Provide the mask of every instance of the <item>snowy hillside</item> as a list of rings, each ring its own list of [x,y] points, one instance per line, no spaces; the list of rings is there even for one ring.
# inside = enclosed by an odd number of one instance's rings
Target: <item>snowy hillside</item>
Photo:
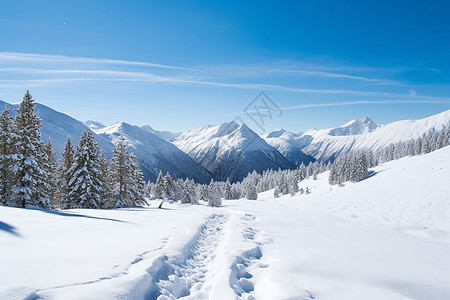
[[[58,156],[63,152],[65,143],[68,137],[70,137],[73,143],[78,144],[82,132],[86,130],[86,125],[79,121],[67,115],[54,110],[44,105],[37,103],[35,109],[39,114],[40,118],[42,119],[41,138],[43,141],[47,141],[50,137]],[[111,159],[113,146],[109,141],[95,134],[94,135],[95,142],[98,142],[106,157]],[[10,110],[11,115],[15,115],[14,107],[16,109],[19,105],[13,105],[0,101],[0,107],[4,108],[5,104]]]
[[[284,144],[289,143],[294,145],[301,149],[304,153],[311,156],[320,161],[325,161],[333,158],[342,153],[367,148],[374,150],[385,147],[393,143],[419,138],[426,134],[441,130],[446,127],[450,127],[450,110],[419,120],[406,120],[394,122],[386,125],[377,125],[367,117],[359,120],[353,120],[342,126],[337,128],[318,130],[312,129],[299,136],[285,131],[280,137],[266,138],[267,142],[277,148]],[[289,155],[289,151],[285,155]]]
[[[210,181],[211,175],[190,157],[171,143],[140,127],[121,122],[112,125],[95,131],[98,135],[115,143],[120,136],[123,136],[133,149],[139,159],[141,168],[144,174],[145,181],[150,180],[155,181],[160,170],[164,173],[169,172],[175,178],[192,178],[197,182],[202,183],[206,183]]]
[[[261,173],[265,170],[270,169],[284,169],[295,168],[294,164],[288,160],[275,149],[268,144],[258,135],[245,125],[238,125],[235,121],[218,125],[210,125],[190,130],[178,137],[174,142],[175,145],[188,154],[196,161],[206,169],[218,180],[224,181],[229,177],[231,181],[241,180],[250,172],[254,170]]]
[[[450,299],[448,280],[450,276],[450,186],[450,146],[428,154],[392,161],[376,167],[374,175],[358,183],[347,183],[342,187],[327,185],[327,173],[320,174],[317,180],[310,179],[300,182],[303,188],[310,187],[311,194],[273,198],[273,191],[261,193],[258,200],[227,200],[220,209],[196,205],[166,204],[167,210],[156,209],[158,201],[143,209],[51,211],[0,207],[0,240],[2,258],[0,262],[0,299],[174,299],[189,295],[193,299],[282,299],[361,300]]]

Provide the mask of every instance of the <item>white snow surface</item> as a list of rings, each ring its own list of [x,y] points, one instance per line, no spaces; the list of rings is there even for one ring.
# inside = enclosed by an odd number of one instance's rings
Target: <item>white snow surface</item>
[[[272,191],[259,194],[258,200],[227,200],[221,208],[212,208],[200,205],[165,204],[166,209],[156,209],[159,202],[155,201],[149,207],[112,210],[70,210],[58,212],[0,207],[0,299],[279,299],[364,300],[450,299],[450,184],[450,146],[426,155],[402,158],[376,167],[372,176],[358,183],[347,183],[342,187],[327,185],[327,173],[320,174],[317,180],[309,179],[301,182],[301,188],[310,187],[310,195],[283,196],[274,200]]]
[[[242,180],[250,172],[254,170],[260,173],[268,169],[284,169],[295,168],[294,164],[286,159],[280,152],[268,144],[257,134],[244,124],[240,125],[233,121],[217,125],[209,125],[192,129],[184,133],[175,140],[174,144],[190,156],[198,163],[213,174],[216,179],[225,181],[229,177],[231,181]]]

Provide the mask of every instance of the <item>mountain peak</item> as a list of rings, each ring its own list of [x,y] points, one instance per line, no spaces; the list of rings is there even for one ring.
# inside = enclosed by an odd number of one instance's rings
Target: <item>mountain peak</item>
[[[329,131],[329,135],[336,136],[343,136],[356,135],[368,132],[375,130],[378,126],[375,122],[372,121],[369,117],[365,116],[363,118],[356,120],[352,120],[346,123],[340,127],[332,129]]]
[[[281,128],[277,128],[279,129],[276,129],[268,133],[263,137],[268,138],[277,138],[281,136],[285,133],[287,132],[287,131]]]

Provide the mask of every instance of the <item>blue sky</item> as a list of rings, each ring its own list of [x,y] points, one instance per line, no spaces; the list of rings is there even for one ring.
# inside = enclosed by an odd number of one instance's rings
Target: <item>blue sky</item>
[[[119,121],[140,125],[148,124],[157,129],[183,131],[192,127],[225,122],[238,117],[259,132],[280,127],[293,131],[337,126],[349,120],[367,115],[380,124],[402,119],[421,118],[450,109],[450,1],[175,1],[0,1],[0,100],[17,103],[28,88],[38,101],[81,120],[93,119],[108,124]],[[284,112],[265,123],[262,129],[251,121],[243,111],[262,90]]]

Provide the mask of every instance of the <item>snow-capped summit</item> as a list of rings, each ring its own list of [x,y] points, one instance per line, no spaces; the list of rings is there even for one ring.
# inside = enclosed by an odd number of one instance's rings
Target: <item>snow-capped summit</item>
[[[98,130],[103,128],[106,127],[105,125],[100,122],[91,120],[87,120],[89,121],[84,122],[85,125],[92,130]]]
[[[150,180],[155,181],[160,170],[164,173],[169,172],[175,178],[191,178],[200,183],[206,183],[210,181],[211,175],[203,168],[199,165],[190,157],[171,143],[150,132],[145,130],[138,126],[134,126],[123,122],[119,122],[95,131],[99,135],[110,140],[115,144],[121,136],[126,140],[140,161],[140,166],[144,174],[145,180]]]
[[[235,181],[243,179],[248,173],[254,171],[261,172],[268,169],[281,169],[295,168],[295,165],[289,161],[275,149],[268,144],[257,134],[244,124],[240,125],[233,121],[217,125],[209,125],[189,130],[177,138],[174,142],[175,145],[188,154],[197,162],[214,175],[215,179],[220,180],[225,180],[229,177],[231,181]]]
[[[329,135],[336,136],[344,136],[355,135],[373,131],[374,130],[379,126],[368,117],[366,116],[361,119],[357,120],[353,120],[348,122],[342,126],[337,128],[332,129],[329,131]]]

